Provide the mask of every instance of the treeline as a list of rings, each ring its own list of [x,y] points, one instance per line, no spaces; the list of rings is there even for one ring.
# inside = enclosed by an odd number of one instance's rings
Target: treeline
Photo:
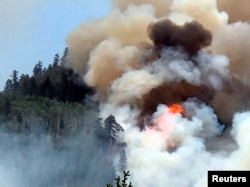
[[[78,129],[83,126],[85,132],[89,132],[92,128],[83,125],[86,119],[85,114],[86,110],[90,110],[84,101],[87,95],[93,94],[93,90],[84,83],[82,78],[71,69],[65,67],[68,57],[69,50],[66,47],[61,58],[58,53],[55,54],[53,62],[46,67],[43,67],[43,63],[40,61],[34,65],[32,75],[25,74],[17,75],[20,73],[16,70],[13,70],[11,77],[7,80],[3,90],[0,94],[0,127],[7,129],[12,132],[20,132],[30,130],[39,129],[44,132],[51,134],[59,135],[66,131],[69,133],[73,128]]]
[[[124,145],[116,140],[116,136],[118,132],[123,131],[123,129],[112,114],[104,119],[98,119],[98,103],[86,98],[86,96],[94,93],[94,91],[84,83],[82,78],[71,69],[65,67],[65,63],[67,62],[69,50],[65,48],[63,55],[60,59],[59,54],[56,54],[52,63],[47,66],[49,67],[43,67],[41,60],[34,66],[32,75],[22,74],[20,77],[17,70],[13,70],[11,77],[6,82],[4,89],[0,94],[0,128],[12,132],[41,132],[56,136],[67,136],[67,135],[81,132],[83,134],[96,136],[100,144],[104,144],[110,156]]]
[[[13,70],[11,77],[6,81],[3,92],[4,96],[32,96],[47,97],[51,99],[55,99],[59,101],[79,102],[83,101],[86,95],[92,94],[93,90],[84,83],[82,78],[78,74],[74,73],[72,69],[64,67],[68,57],[68,48],[65,48],[63,55],[60,59],[58,52],[54,57],[53,62],[46,67],[43,67],[43,63],[40,61],[34,66],[32,75],[25,74],[17,75],[20,73],[16,70]]]

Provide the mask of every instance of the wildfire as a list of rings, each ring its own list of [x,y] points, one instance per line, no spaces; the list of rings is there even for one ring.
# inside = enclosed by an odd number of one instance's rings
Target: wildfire
[[[169,111],[172,113],[178,113],[183,114],[184,113],[184,109],[181,104],[174,104],[169,106],[168,107]]]
[[[184,114],[184,109],[182,105],[178,103],[176,103],[169,106],[166,106],[168,109],[170,113],[177,114]],[[171,141],[169,145],[168,145],[166,149],[168,152],[172,152],[176,150],[176,143],[175,141]]]
[[[184,114],[184,109],[182,105],[178,103],[173,104],[168,106],[167,105],[163,106],[160,110],[162,113],[153,120],[155,121],[151,124],[153,125],[146,128],[146,129],[148,133],[153,133],[151,134],[158,133],[158,137],[162,140],[164,148],[169,152],[171,152],[175,151],[178,146],[174,139],[173,141],[171,135],[172,134],[174,127],[174,126],[176,123],[176,114]]]
[[[162,115],[157,118],[157,124],[158,126],[162,126],[163,124],[167,124],[172,123],[169,121],[171,121],[168,114],[170,113],[175,114],[182,114],[184,113],[184,109],[182,105],[177,103],[169,106],[167,106],[165,107],[169,110],[165,112]]]
[[[177,114],[180,113],[178,114],[182,114],[184,113],[184,109],[182,105],[177,103],[169,106],[168,107],[168,108],[171,113]],[[176,148],[176,143],[173,141],[172,141],[167,148],[168,151],[171,152],[175,150]]]

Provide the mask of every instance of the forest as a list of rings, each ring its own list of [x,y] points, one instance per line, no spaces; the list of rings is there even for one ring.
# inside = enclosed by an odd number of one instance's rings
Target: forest
[[[115,183],[115,170],[123,171],[126,160],[124,150],[125,144],[116,140],[117,133],[124,131],[112,114],[106,119],[100,119],[98,116],[98,104],[91,99],[95,91],[84,83],[83,79],[71,69],[65,66],[69,48],[65,48],[63,55],[55,54],[53,62],[45,68],[40,60],[33,66],[33,75],[23,74],[19,75],[17,70],[14,69],[9,79],[7,79],[3,90],[0,94],[0,153],[4,159],[0,160],[0,170],[6,170],[8,177],[5,178],[5,183],[11,182],[11,186],[76,186],[101,186],[110,185]],[[113,157],[118,154],[119,159],[118,169],[113,166]],[[27,165],[29,169],[23,173]]]

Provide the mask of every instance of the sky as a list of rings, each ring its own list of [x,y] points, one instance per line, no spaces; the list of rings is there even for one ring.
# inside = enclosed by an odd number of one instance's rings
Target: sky
[[[111,8],[111,3],[107,0],[27,0],[0,0],[0,90],[2,90],[6,81],[10,77],[13,70],[17,70],[20,74],[27,74],[31,75],[34,65],[39,61],[43,62],[44,67],[53,62],[54,55],[57,53],[62,54],[66,45],[66,38],[68,33],[83,22],[105,16]]]

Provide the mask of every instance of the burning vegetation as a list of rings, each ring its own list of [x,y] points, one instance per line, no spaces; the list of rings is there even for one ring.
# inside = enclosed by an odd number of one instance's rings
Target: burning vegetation
[[[238,164],[235,168],[243,168],[244,162],[248,163],[247,167],[249,170],[249,161],[244,160],[250,151],[238,136],[247,126],[238,127],[239,123],[249,119],[239,113],[250,109],[248,99],[250,91],[249,77],[250,73],[249,62],[250,58],[248,50],[250,46],[250,40],[249,35],[250,27],[248,23],[228,21],[228,15],[234,15],[233,11],[227,13],[221,11],[231,3],[223,3],[219,0],[220,10],[217,7],[217,1],[207,0],[198,1],[190,0],[173,0],[165,1],[161,0],[153,1],[149,0],[119,1],[114,0],[114,9],[104,18],[82,24],[68,35],[68,43],[70,51],[70,66],[77,72],[81,74],[88,85],[95,88],[96,94],[94,99],[100,103],[100,117],[105,118],[112,113],[124,129],[124,139],[126,143],[127,167],[133,174],[134,181],[137,186],[162,186],[157,181],[165,181],[171,186],[204,186],[204,171],[209,167],[203,160],[214,164],[210,167],[229,168],[233,165],[226,163],[237,160]],[[156,180],[152,183],[144,177],[143,167],[147,165],[148,175]],[[192,170],[195,164],[195,175],[201,177],[201,181],[190,176],[190,170]],[[233,150],[225,142],[233,142],[240,147]],[[176,173],[187,178],[183,183],[176,179]],[[221,137],[223,144],[218,144],[212,140]],[[172,148],[176,149],[173,155],[168,153]],[[158,175],[158,170],[163,170],[162,175]],[[206,142],[210,142],[210,147],[206,146]],[[212,150],[220,150],[214,154]],[[248,150],[242,152],[242,148]]]

